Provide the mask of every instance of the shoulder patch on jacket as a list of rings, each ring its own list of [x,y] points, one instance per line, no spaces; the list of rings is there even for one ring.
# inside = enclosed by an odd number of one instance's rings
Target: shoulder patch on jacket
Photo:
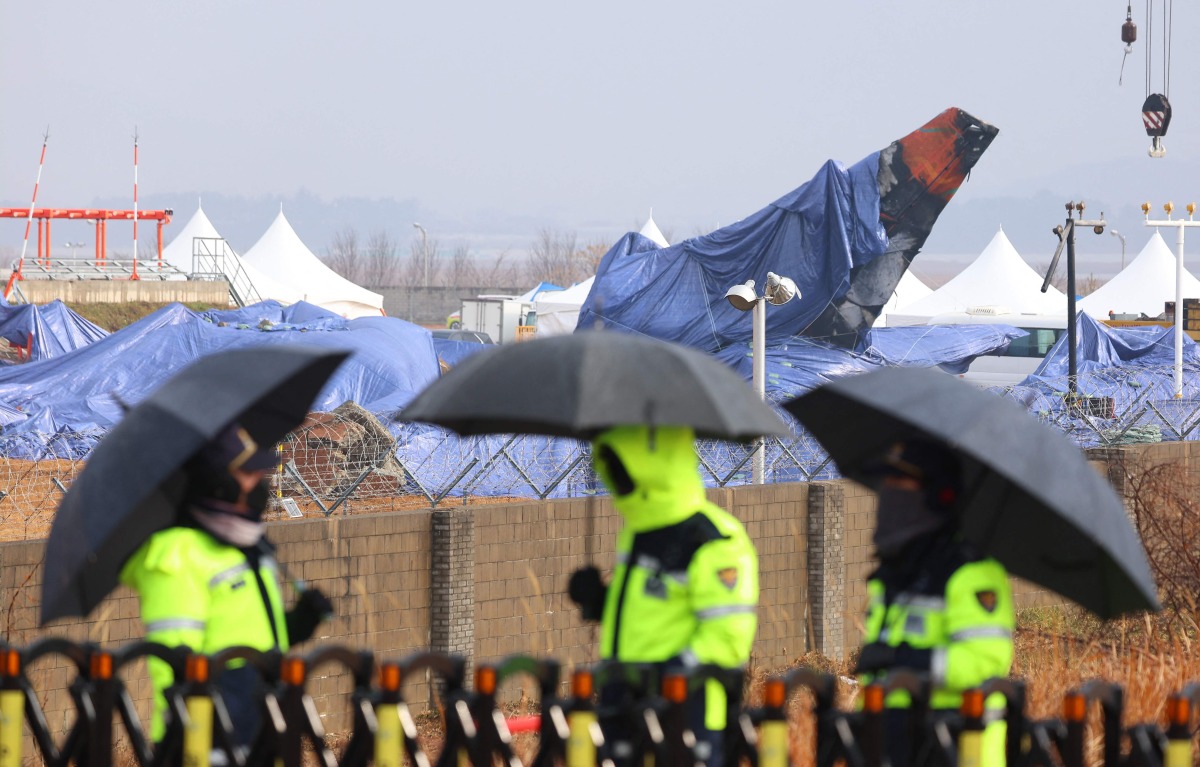
[[[734,567],[728,567],[718,570],[717,575],[722,584],[729,590],[733,591],[736,587],[738,583],[738,568]]]
[[[993,613],[996,609],[998,601],[998,597],[996,591],[992,590],[985,590],[975,592],[976,598],[982,608],[989,613]]]

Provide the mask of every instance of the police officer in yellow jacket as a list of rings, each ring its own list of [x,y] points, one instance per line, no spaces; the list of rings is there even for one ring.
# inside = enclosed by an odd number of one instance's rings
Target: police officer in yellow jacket
[[[963,691],[977,686],[990,678],[1008,675],[1013,657],[1014,607],[1006,569],[996,560],[979,556],[958,534],[956,508],[961,487],[961,467],[955,455],[939,443],[914,440],[894,445],[875,467],[878,478],[878,513],[874,539],[879,565],[868,580],[869,605],[858,669],[863,683],[884,679],[890,670],[906,669],[929,674],[932,682],[931,709],[958,710]],[[892,767],[910,767],[918,755],[909,728],[909,695],[897,690],[886,699],[888,751]],[[1001,767],[1005,762],[1003,700],[990,700],[982,754],[982,767]]]
[[[188,494],[175,525],[154,534],[131,556],[122,569],[121,580],[137,592],[147,640],[209,654],[234,646],[283,650],[310,637],[321,619],[333,613],[329,600],[315,588],[302,593],[294,609],[285,613],[272,545],[263,536],[262,513],[267,503],[266,473],[279,462],[275,449],[261,449],[244,429],[234,423],[187,462]],[[248,746],[256,735],[260,718],[256,694],[259,679],[253,670],[245,666],[224,671],[215,681],[229,712],[238,745]],[[164,689],[173,683],[172,672],[165,663],[152,658],[147,662],[154,690],[154,708],[150,734],[156,742],[163,736]]]
[[[575,572],[569,586],[571,598],[582,606],[584,618],[601,619],[600,657],[634,663],[661,663],[666,668],[709,664],[736,669],[748,663],[757,623],[758,571],[756,550],[738,519],[706,500],[691,429],[679,427],[620,426],[599,434],[593,442],[593,463],[598,474],[612,494],[614,504],[625,523],[617,538],[617,559],[611,584],[605,587],[596,568],[588,567]],[[720,764],[721,732],[725,725],[725,696],[720,686],[710,682],[705,697],[695,708],[691,726],[698,740],[697,754],[711,766]]]

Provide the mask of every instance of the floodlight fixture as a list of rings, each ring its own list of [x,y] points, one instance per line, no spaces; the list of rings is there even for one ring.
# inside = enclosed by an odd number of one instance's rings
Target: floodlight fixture
[[[743,284],[735,285],[727,290],[725,297],[734,308],[740,311],[750,311],[754,309],[758,298],[754,288],[755,284],[754,280],[748,280]]]
[[[768,302],[777,306],[785,304],[793,298],[800,296],[800,292],[792,279],[768,272],[766,285],[764,291],[765,296]]]

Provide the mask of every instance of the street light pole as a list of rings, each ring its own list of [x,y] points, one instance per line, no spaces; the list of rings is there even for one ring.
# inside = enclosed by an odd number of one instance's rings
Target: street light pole
[[[734,286],[727,290],[725,297],[736,310],[752,312],[752,386],[759,399],[765,401],[765,380],[766,306],[768,302],[774,305],[781,305],[800,295],[792,279],[768,272],[766,285],[762,295],[758,295],[754,288],[755,284],[753,280]],[[765,474],[765,440],[761,437],[756,439],[752,462],[752,483],[763,484]]]
[[[1173,227],[1177,229],[1176,243],[1177,247],[1176,281],[1174,323],[1174,398],[1182,399],[1183,379],[1182,347],[1184,307],[1183,309],[1182,285],[1184,268],[1184,255],[1185,227],[1200,226],[1200,221],[1193,220],[1196,209],[1196,202],[1187,204],[1188,220],[1177,220],[1170,218],[1174,208],[1173,202],[1167,202],[1163,207],[1168,217],[1164,220],[1149,220],[1150,203],[1146,202],[1142,206],[1146,226],[1163,227]]]
[[[424,271],[423,287],[429,287],[429,255],[427,243],[427,233],[425,229],[421,224],[414,222],[412,226],[421,232],[422,240],[422,251]]]

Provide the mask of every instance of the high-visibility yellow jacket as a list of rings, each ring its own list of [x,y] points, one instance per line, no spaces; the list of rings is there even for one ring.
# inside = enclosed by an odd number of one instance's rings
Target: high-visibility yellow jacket
[[[619,427],[597,437],[593,450],[607,446],[619,457],[635,486],[631,492],[614,496],[614,504],[626,522],[617,539],[617,559],[603,614],[600,657],[628,662],[677,661],[686,666],[712,664],[727,668],[741,668],[749,659],[757,624],[758,568],[756,551],[739,520],[706,500],[693,445],[692,430],[659,426],[652,435],[646,427]],[[709,729],[719,730],[725,725],[725,697],[718,684],[709,682],[704,722]],[[615,485],[604,475],[608,468],[597,461],[597,469],[611,489]]]
[[[907,646],[925,667],[914,670],[929,671],[933,686],[931,707],[935,709],[958,709],[964,690],[977,687],[990,678],[1008,676],[1013,658],[1014,609],[1010,583],[1005,568],[993,558],[962,562],[945,578],[919,581],[911,591],[901,588],[889,592],[878,577],[868,581],[869,603],[864,642],[883,642],[893,647]],[[984,767],[999,767],[1004,764],[1004,721],[996,715],[1003,707],[1003,697],[993,696],[987,703],[989,723],[985,731],[983,761]],[[889,708],[907,708],[911,701],[905,691],[895,691],[888,696],[885,703]],[[913,667],[903,662],[904,653],[898,653],[898,667]],[[870,683],[876,675],[864,674],[861,682]]]
[[[270,556],[262,556],[258,571],[272,606],[270,617],[267,610],[262,591],[244,552],[219,541],[201,529],[175,526],[152,535],[133,555],[122,568],[121,581],[138,592],[146,639],[169,646],[186,645],[196,652],[210,654],[232,646],[246,646],[261,650],[287,649],[288,641],[284,609],[275,562]],[[174,678],[168,665],[154,658],[147,660],[154,691],[154,707],[150,736],[157,741],[163,736],[164,689],[172,684]]]

